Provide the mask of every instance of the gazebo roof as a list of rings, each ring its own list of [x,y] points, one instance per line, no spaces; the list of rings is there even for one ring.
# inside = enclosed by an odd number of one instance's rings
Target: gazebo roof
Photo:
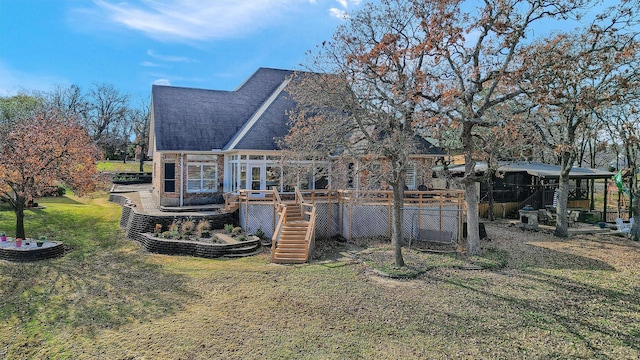
[[[560,166],[537,162],[514,162],[500,161],[498,165],[497,171],[505,173],[520,173],[525,172],[531,175],[541,178],[554,179],[560,177]],[[604,179],[613,177],[615,174],[610,172],[591,168],[572,167],[568,177],[571,179]],[[451,167],[448,170],[453,174],[464,174],[465,168],[465,164]],[[476,173],[483,173],[487,170],[487,166],[486,162],[478,161],[475,167]]]

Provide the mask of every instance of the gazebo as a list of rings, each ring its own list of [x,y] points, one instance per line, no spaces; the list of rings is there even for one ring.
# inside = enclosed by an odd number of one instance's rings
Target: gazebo
[[[484,177],[482,181],[478,182],[479,192],[479,207],[480,215],[485,217],[488,212],[490,199],[493,199],[493,210],[495,214],[501,214],[505,217],[515,214],[524,207],[528,205],[536,209],[555,207],[557,203],[557,192],[560,175],[560,166],[537,162],[509,162],[503,161],[498,163],[492,178]],[[573,167],[569,173],[570,185],[568,208],[574,208],[594,212],[593,194],[595,193],[594,183],[589,180],[601,179],[606,180],[611,178],[616,174],[606,171],[589,168]],[[464,165],[457,165],[449,168],[450,173],[454,176],[464,176]],[[486,162],[478,162],[475,167],[476,174],[480,176],[484,175],[488,169]],[[606,185],[603,190],[604,194],[604,206],[601,219],[606,219],[607,205]]]

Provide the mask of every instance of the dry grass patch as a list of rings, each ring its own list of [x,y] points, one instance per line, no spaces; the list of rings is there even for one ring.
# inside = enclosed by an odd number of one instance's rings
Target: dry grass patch
[[[585,237],[562,240],[546,234],[522,231],[502,224],[486,224],[491,241],[483,241],[484,257],[469,259],[453,254],[431,254],[404,250],[406,261],[421,272],[412,279],[393,279],[376,275],[370,269],[388,263],[389,245],[342,243],[321,244],[322,257],[309,264],[288,266],[270,264],[268,253],[241,259],[204,259],[143,253],[136,243],[123,239],[117,226],[119,207],[79,199],[76,204],[48,205],[47,216],[61,215],[48,225],[71,222],[73,235],[73,256],[31,264],[0,264],[0,358],[13,359],[327,359],[414,359],[437,358],[487,359],[592,359],[634,359],[640,357],[640,257],[638,244],[616,237]],[[484,270],[463,270],[465,264],[481,265]],[[482,266],[484,261],[500,266]],[[8,219],[1,214],[0,225]]]

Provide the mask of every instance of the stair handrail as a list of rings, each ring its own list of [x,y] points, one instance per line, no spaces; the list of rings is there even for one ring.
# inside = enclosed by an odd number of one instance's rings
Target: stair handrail
[[[286,205],[282,203],[278,203],[277,207],[279,219],[273,234],[272,237],[271,253],[273,258],[275,253],[277,242],[279,241],[282,231],[285,222],[287,209]]]
[[[532,201],[534,198],[539,197],[543,190],[539,189],[537,189],[529,195],[526,199],[518,203],[516,210],[517,211],[521,210],[523,208],[527,205],[534,205]],[[539,204],[534,204],[537,205]]]
[[[307,244],[305,252],[305,257],[308,262],[310,251],[315,245],[315,231],[316,211],[316,207],[312,204],[307,203],[303,205],[311,208],[311,210],[308,214],[309,214],[309,219],[307,228],[305,236],[305,243]],[[305,210],[305,215],[307,213]]]
[[[314,244],[315,240],[315,230],[316,212],[316,208],[314,204],[305,201],[303,196],[298,187],[294,187],[295,193],[295,199],[296,203],[300,208],[301,213],[304,217],[309,216],[307,229],[305,236],[305,243],[307,244],[305,252],[305,256],[308,261],[310,250]]]
[[[280,195],[276,186],[274,186],[273,185],[272,190],[274,197],[274,199],[276,204],[282,203],[282,199],[281,199]]]

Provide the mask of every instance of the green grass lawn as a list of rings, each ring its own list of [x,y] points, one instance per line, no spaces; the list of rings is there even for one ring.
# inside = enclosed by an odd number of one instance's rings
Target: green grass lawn
[[[640,246],[622,238],[578,238],[561,241],[549,235],[487,225],[487,232],[493,237],[486,257],[475,260],[489,269],[469,271],[459,267],[469,261],[454,254],[436,254],[405,250],[405,260],[418,274],[411,280],[396,280],[372,274],[371,267],[392,268],[390,247],[371,245],[352,259],[354,244],[324,245],[326,257],[310,264],[291,266],[271,265],[267,254],[239,259],[204,259],[143,253],[137,243],[125,239],[118,225],[121,208],[100,196],[86,198],[66,197],[39,200],[47,209],[27,211],[26,230],[29,237],[45,234],[68,245],[70,251],[62,258],[31,263],[0,263],[0,359],[401,359],[455,358],[460,359],[589,359],[594,358],[631,359],[640,357]],[[11,230],[15,221],[13,213],[3,207],[0,212],[0,230]]]
[[[102,161],[97,164],[98,171],[105,172],[139,172],[139,162],[135,161],[127,161],[125,164],[121,161]],[[152,172],[152,162],[148,161],[144,163],[143,168],[144,172]]]

